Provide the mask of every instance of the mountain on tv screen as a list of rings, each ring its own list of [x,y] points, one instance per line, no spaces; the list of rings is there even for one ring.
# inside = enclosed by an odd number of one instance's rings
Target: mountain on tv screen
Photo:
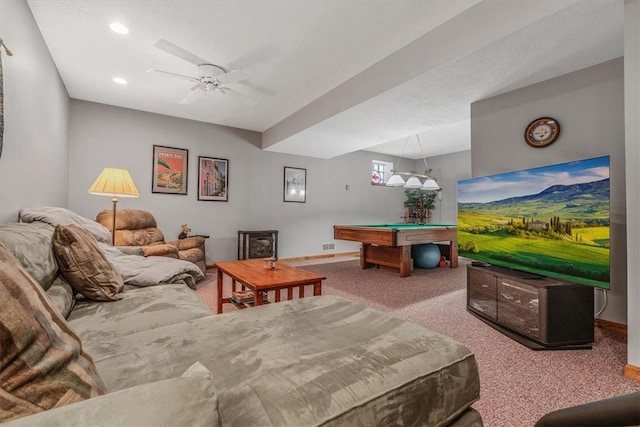
[[[458,239],[460,255],[469,258],[501,266],[587,285],[610,289],[610,205],[609,156],[601,157],[458,181]]]

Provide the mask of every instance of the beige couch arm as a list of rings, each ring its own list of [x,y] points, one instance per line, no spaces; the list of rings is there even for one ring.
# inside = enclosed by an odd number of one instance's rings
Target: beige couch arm
[[[145,257],[150,256],[165,256],[174,258],[178,258],[178,249],[175,245],[169,244],[157,244],[155,245],[143,246],[143,253]]]
[[[198,236],[192,236],[194,237],[189,237],[182,239],[171,241],[166,243],[173,245],[177,247],[179,251],[195,248],[202,248],[205,243],[205,238]]]

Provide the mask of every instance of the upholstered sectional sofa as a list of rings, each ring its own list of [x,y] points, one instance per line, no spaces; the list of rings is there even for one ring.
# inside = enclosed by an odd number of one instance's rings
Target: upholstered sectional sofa
[[[212,314],[191,288],[202,277],[199,269],[153,284],[133,285],[129,275],[124,275],[121,298],[112,293],[102,302],[85,297],[67,279],[66,266],[61,270],[60,239],[74,241],[95,238],[82,220],[73,219],[74,224],[49,224],[39,221],[0,226],[0,364],[0,421],[9,426],[164,426],[372,426],[377,425],[482,426],[481,416],[470,407],[479,397],[479,375],[473,354],[462,344],[416,325],[338,297],[322,296],[282,302],[226,314]],[[193,264],[168,258],[159,258],[162,262]],[[80,251],[93,252],[93,241]],[[109,253],[105,243],[94,246]]]

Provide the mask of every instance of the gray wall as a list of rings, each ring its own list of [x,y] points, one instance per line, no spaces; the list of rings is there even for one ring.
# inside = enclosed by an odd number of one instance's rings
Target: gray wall
[[[627,294],[626,263],[625,129],[624,116],[624,61],[620,58],[602,64],[472,104],[471,109],[472,176],[480,176],[606,155],[610,155],[611,199],[611,287],[608,306],[600,318],[627,324],[626,298]],[[558,119],[561,125],[561,135],[555,143],[545,148],[533,148],[525,143],[523,137],[524,129],[534,118],[549,116]],[[596,295],[596,309],[600,309],[603,303],[602,292],[598,291]]]
[[[25,1],[3,0],[0,4],[0,35],[14,54],[11,58],[3,53],[5,126],[2,155],[0,159],[0,224],[17,220],[19,208],[26,206],[40,206],[47,205],[66,206],[68,189],[68,159],[67,155],[69,98],[29,8]]]
[[[628,318],[628,361],[635,369],[636,380],[640,371],[640,261],[640,214],[640,169],[640,41],[640,1],[634,0],[625,2],[625,109],[626,151],[627,215],[627,250],[628,298],[627,302]]]
[[[237,230],[276,229],[280,232],[279,256],[284,258],[346,252],[358,250],[358,243],[335,241],[335,251],[322,251],[322,244],[333,242],[333,224],[399,222],[402,215],[404,195],[402,189],[371,186],[370,181],[372,159],[394,161],[398,159],[366,152],[359,152],[327,160],[262,151],[258,148],[259,134],[247,131],[83,101],[71,100],[69,158],[72,167],[69,172],[69,208],[86,217],[94,218],[100,210],[112,208],[110,198],[87,194],[87,189],[104,167],[119,167],[128,169],[141,194],[140,199],[121,198],[117,208],[141,208],[153,213],[167,239],[176,239],[182,223],[191,224],[193,233],[210,235],[206,243],[208,258],[218,261],[236,258]],[[189,149],[188,196],[151,193],[152,163],[152,148],[153,144]],[[229,159],[229,202],[197,201],[197,159],[199,155]],[[283,170],[285,166],[307,168],[307,203],[283,203]]]
[[[431,222],[440,223],[457,223],[457,181],[471,177],[471,151],[463,151],[451,154],[432,157],[428,159],[428,164],[442,189],[436,201],[436,207],[432,213]],[[420,160],[415,166],[417,171],[423,160]]]

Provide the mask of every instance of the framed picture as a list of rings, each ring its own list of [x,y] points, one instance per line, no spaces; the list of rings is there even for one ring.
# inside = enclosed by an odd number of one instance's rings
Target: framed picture
[[[283,186],[284,196],[284,202],[291,202],[306,203],[306,169],[289,167],[284,167],[284,182]]]
[[[228,181],[229,161],[224,159],[199,156],[198,188],[198,200],[207,201],[228,201]]]
[[[152,189],[152,193],[178,194],[183,195],[187,195],[188,159],[188,150],[176,148],[153,145],[153,166]]]

